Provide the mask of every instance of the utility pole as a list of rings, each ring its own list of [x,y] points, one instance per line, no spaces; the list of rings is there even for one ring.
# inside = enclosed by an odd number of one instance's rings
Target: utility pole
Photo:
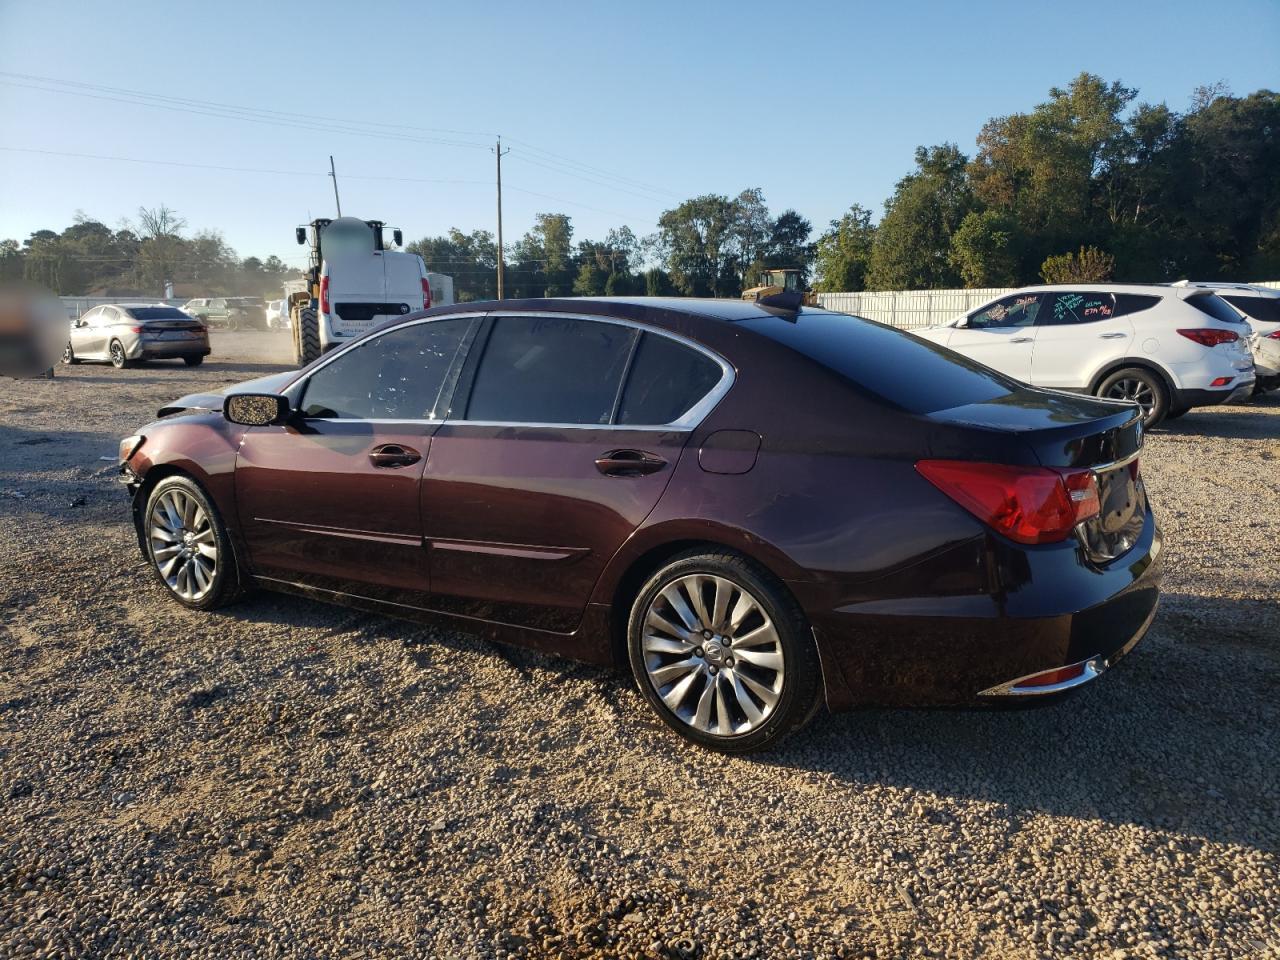
[[[330,176],[332,178],[338,217],[342,216],[336,176],[336,170],[334,164],[334,160],[332,155],[330,155],[330,163],[331,167]]]
[[[497,299],[501,301],[504,297],[504,260],[503,239],[501,160],[503,155],[510,152],[510,148],[504,151],[501,146],[501,139],[499,135],[494,151],[496,156],[497,176]]]

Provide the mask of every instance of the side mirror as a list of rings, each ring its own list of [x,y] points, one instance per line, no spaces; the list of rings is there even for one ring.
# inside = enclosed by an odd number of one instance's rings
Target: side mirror
[[[223,416],[230,422],[247,426],[266,426],[285,422],[289,416],[290,410],[289,402],[286,397],[275,394],[233,394],[225,397],[223,405]]]
[[[398,247],[403,247],[403,231],[399,228],[395,228],[393,231],[393,242]]]
[[[295,232],[296,242],[300,245],[304,245],[307,240],[305,227],[296,227]]]

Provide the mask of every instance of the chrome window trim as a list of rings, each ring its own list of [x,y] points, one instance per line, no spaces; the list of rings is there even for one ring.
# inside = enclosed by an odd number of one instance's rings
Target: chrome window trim
[[[624,318],[605,317],[592,314],[555,311],[511,311],[492,310],[444,314],[400,323],[360,341],[334,351],[317,366],[289,385],[284,394],[305,391],[306,382],[319,371],[345,353],[376,338],[406,327],[445,320],[510,316],[581,320],[615,324],[669,338],[713,360],[721,369],[721,378],[696,404],[674,421],[664,424],[615,424],[472,420],[455,417],[439,419],[415,418],[411,419],[305,418],[315,422],[395,424],[462,424],[486,427],[518,427],[548,429],[606,430],[641,432],[687,432],[697,427],[728,392],[736,380],[736,373],[727,360],[707,347],[680,334]]]

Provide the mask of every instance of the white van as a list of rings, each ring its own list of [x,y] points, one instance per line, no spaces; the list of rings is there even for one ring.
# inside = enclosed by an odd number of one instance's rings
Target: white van
[[[370,254],[366,252],[339,253],[325,259],[320,275],[319,332],[322,350],[326,351],[364,333],[382,321],[431,307],[432,292],[424,262],[419,255],[402,252],[380,250]]]

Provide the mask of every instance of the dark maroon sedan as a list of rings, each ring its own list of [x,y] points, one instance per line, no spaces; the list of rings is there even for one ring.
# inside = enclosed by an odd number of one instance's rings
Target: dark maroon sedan
[[[768,746],[826,706],[1034,701],[1080,686],[1110,666],[1142,637],[1157,609],[1160,539],[1138,469],[1142,422],[1137,407],[1028,387],[910,334],[846,315],[729,301],[606,299],[510,301],[439,308],[389,323],[305,368],[235,387],[225,395],[184,397],[121,446],[142,552],[171,596],[188,607],[214,609],[258,585],[399,615],[431,618],[493,637],[600,663],[628,663],[657,714],[685,738],[720,750],[742,752]]]

